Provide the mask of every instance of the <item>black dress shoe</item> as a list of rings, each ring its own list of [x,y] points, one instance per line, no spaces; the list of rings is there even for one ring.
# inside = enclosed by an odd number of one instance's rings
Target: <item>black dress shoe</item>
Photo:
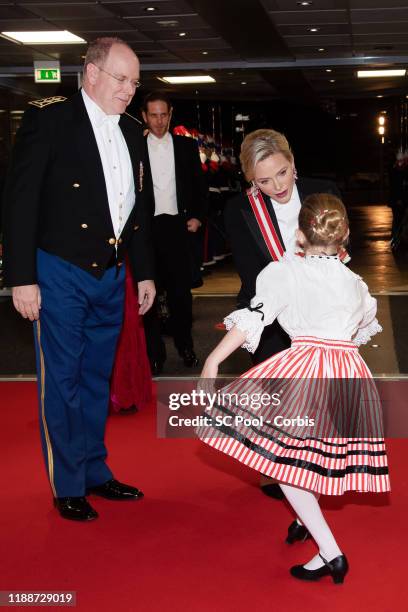
[[[339,584],[343,583],[345,575],[347,574],[349,568],[347,559],[345,555],[339,555],[329,562],[319,554],[324,563],[323,567],[313,570],[306,569],[301,565],[294,566],[289,570],[292,576],[298,579],[308,581],[316,581],[325,576],[331,576],[334,583]]]
[[[121,483],[115,479],[111,479],[104,484],[92,487],[88,489],[88,493],[94,494],[110,500],[116,500],[120,501],[125,500],[138,500],[144,497],[143,493],[135,487]]]
[[[151,372],[152,376],[158,376],[162,373],[164,364],[164,362],[159,360],[154,360],[150,362]]]
[[[269,484],[263,485],[262,484],[261,489],[264,494],[277,500],[282,500],[284,499],[284,495],[281,488],[280,487],[277,483],[271,483],[273,484]]]
[[[303,542],[312,537],[309,532],[304,525],[300,525],[295,519],[290,525],[288,529],[288,534],[286,539],[286,543],[292,544],[296,541],[301,541]]]
[[[188,367],[193,367],[198,365],[199,361],[193,349],[184,349],[180,351],[179,350],[179,354],[182,358],[185,366]]]
[[[98,518],[98,514],[87,501],[85,497],[62,497],[58,498],[54,498],[54,505],[58,510],[61,516],[66,519],[80,521],[90,521]]]

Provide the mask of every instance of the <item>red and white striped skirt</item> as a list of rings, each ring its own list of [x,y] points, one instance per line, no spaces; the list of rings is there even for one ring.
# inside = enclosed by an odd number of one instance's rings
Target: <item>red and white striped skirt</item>
[[[357,346],[350,341],[328,340],[312,337],[297,337],[292,342],[291,348],[277,354],[251,369],[218,392],[218,400],[207,412],[207,422],[196,430],[202,441],[248,466],[283,483],[292,485],[322,494],[340,495],[347,491],[374,492],[390,491],[386,450],[383,437],[381,404],[371,373],[358,351]],[[262,405],[262,394],[266,401]]]

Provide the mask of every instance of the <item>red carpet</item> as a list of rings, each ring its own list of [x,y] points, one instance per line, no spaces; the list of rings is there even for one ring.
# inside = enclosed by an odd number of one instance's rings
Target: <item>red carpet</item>
[[[92,524],[82,524],[62,520],[53,508],[40,452],[35,384],[22,383],[0,383],[2,411],[1,445],[3,466],[1,516],[2,567],[0,571],[0,590],[77,591],[77,609],[93,612],[109,610],[140,611],[238,612],[250,609],[258,612],[280,610],[385,612],[405,609],[408,594],[407,565],[407,440],[392,440],[388,446],[393,491],[390,496],[352,495],[337,499],[325,499],[326,516],[349,559],[351,570],[343,586],[336,586],[327,578],[317,584],[297,582],[288,573],[289,566],[307,560],[316,553],[311,542],[288,547],[283,541],[292,516],[286,505],[263,496],[258,490],[256,473],[194,440],[161,440],[156,438],[154,408],[135,415],[111,417],[107,435],[111,466],[118,479],[138,485],[147,496],[142,502],[116,503],[96,498],[90,498],[101,517]]]

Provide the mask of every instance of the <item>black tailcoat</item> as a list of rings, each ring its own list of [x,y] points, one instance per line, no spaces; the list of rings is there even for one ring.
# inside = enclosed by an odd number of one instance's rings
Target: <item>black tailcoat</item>
[[[26,112],[17,135],[4,193],[4,253],[5,281],[7,286],[36,284],[36,253],[37,247],[60,257],[100,278],[115,254],[114,234],[102,164],[92,126],[84,104],[82,94],[78,92],[68,99],[40,108],[32,106]],[[136,203],[124,227],[117,245],[117,263],[122,265],[127,248],[136,281],[153,278],[153,259],[150,236],[148,208],[152,193],[142,131],[135,120],[122,114],[119,124],[127,144],[134,172]]]

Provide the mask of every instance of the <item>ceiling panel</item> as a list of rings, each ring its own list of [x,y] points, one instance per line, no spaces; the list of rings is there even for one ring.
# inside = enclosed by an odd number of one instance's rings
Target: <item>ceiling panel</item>
[[[308,35],[311,40],[318,39],[320,36],[348,34],[351,29],[349,23],[329,24],[321,24],[318,26],[319,30],[315,33],[309,32],[308,28],[317,25],[312,22],[307,25],[283,25],[279,27],[279,32],[284,36],[295,36]]]
[[[60,20],[65,19],[70,20],[96,18],[108,18],[112,17],[112,13],[98,4],[94,3],[90,4],[73,4],[56,3],[52,4],[41,4],[31,5],[28,7],[31,12],[47,19],[56,19]]]
[[[222,39],[218,38],[210,38],[206,39],[190,39],[186,45],[185,41],[179,40],[172,40],[160,41],[167,47],[171,49],[182,49],[186,50],[191,49],[207,50],[210,49],[212,50],[229,48],[227,44]]]
[[[82,20],[74,19],[53,19],[53,23],[63,29],[68,29],[75,33],[79,31],[91,31],[95,32],[104,31],[108,31],[112,32],[131,29],[131,26],[124,20],[117,18],[102,18],[100,19],[80,19]]]
[[[326,11],[314,11],[302,12],[283,12],[285,11],[275,12],[271,11],[269,14],[275,24],[279,26],[286,25],[302,25],[329,24],[327,23],[336,24],[340,23],[347,24],[348,22],[348,13],[346,10]]]
[[[191,13],[192,11],[191,7],[188,3],[181,0],[171,0],[155,1],[143,0],[140,2],[119,2],[112,0],[111,2],[103,1],[102,5],[118,14],[124,17],[132,17],[145,16],[148,18],[160,18],[165,15],[179,15]],[[157,10],[151,13],[144,10],[148,6],[154,6]]]
[[[199,15],[191,14],[181,16],[173,15],[151,18],[129,17],[125,18],[126,22],[142,31],[162,30],[177,30],[177,32],[187,30],[189,31],[193,29],[207,29],[208,25]]]
[[[174,30],[163,28],[164,29],[151,31],[148,34],[151,39],[159,41],[171,41],[176,40],[181,44],[185,44],[187,48],[191,41],[195,39],[207,39],[214,38],[214,31],[208,28],[206,29],[201,29],[193,30],[189,31],[185,37],[179,37],[179,30]]]
[[[38,31],[59,29],[58,26],[53,26],[46,22],[41,18],[37,18],[27,19],[23,18],[21,19],[0,19],[0,31],[29,31],[38,30]]]
[[[349,0],[350,9],[380,9],[389,8],[406,7],[407,5],[406,0]]]
[[[391,34],[408,33],[408,21],[402,21],[404,22],[382,23],[377,23],[373,24],[369,23],[361,23],[353,24],[352,31],[353,29],[353,34],[369,34],[373,35],[380,34]]]
[[[317,50],[317,48],[322,47],[327,48],[330,46],[339,46],[346,45],[350,46],[351,42],[351,38],[350,35],[321,35],[314,37],[313,41],[311,41],[310,36],[289,36],[285,37],[285,40],[290,47],[294,46],[313,45],[316,50],[316,56],[319,57]]]
[[[260,0],[267,10],[280,11],[310,12],[312,10],[327,10],[346,9],[348,6],[348,0],[314,0],[312,7],[301,7],[297,4],[297,0]]]
[[[407,43],[407,34],[401,33],[370,33],[364,34],[356,33],[352,36],[356,44],[367,43],[374,45],[383,43],[392,44],[396,45],[400,43]]]
[[[406,2],[405,7],[399,8],[388,8],[372,10],[351,10],[351,23],[384,23],[391,22],[408,21],[408,2]]]

